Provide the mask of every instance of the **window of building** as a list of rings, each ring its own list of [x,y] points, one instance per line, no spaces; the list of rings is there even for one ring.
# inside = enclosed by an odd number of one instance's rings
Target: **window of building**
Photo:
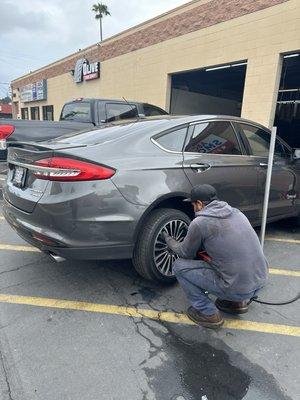
[[[107,103],[105,107],[106,109],[106,122],[110,122],[118,120],[134,118],[138,117],[138,112],[137,107],[133,104],[109,103]]]
[[[27,106],[26,108],[21,108],[21,118],[25,120],[28,120],[29,118],[29,114]]]
[[[37,106],[33,107],[31,107],[30,110],[31,120],[39,120],[40,118],[40,116],[39,107]]]
[[[165,149],[168,150],[172,151],[181,152],[183,148],[184,143],[187,131],[187,127],[183,127],[185,128],[178,129],[163,135],[156,138],[155,139],[156,142]]]
[[[147,118],[149,116],[153,116],[166,115],[167,113],[167,112],[157,107],[156,107],[150,105],[144,104],[143,109],[144,107],[144,114]]]
[[[237,155],[242,154],[236,135],[230,123],[226,121],[216,121],[212,122],[199,123],[195,125],[193,134],[188,144],[186,145],[185,150],[187,152],[208,153],[217,154],[226,154]]]
[[[54,119],[54,109],[53,105],[42,106],[43,114],[43,120],[48,120],[53,121]]]
[[[250,125],[244,124],[240,124],[240,126],[249,143],[253,156],[268,157],[269,153],[270,141],[271,138],[270,133],[258,127]],[[285,146],[277,139],[275,144],[275,148],[274,152],[275,156],[282,157],[289,157],[290,153],[289,149]]]

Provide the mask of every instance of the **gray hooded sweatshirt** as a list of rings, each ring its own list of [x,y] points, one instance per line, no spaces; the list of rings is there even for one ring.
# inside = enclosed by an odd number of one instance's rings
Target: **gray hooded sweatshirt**
[[[179,243],[174,239],[170,237],[167,239],[167,243],[170,248],[182,258],[189,259],[194,259],[198,250],[205,250],[212,259],[211,265],[216,271],[216,275],[221,288],[227,293],[234,294],[247,294],[261,288],[266,284],[268,273],[268,266],[265,258],[257,235],[245,215],[237,209],[230,206],[226,202],[215,200],[210,203],[202,210],[196,213],[196,218],[191,222],[186,236],[183,242]]]

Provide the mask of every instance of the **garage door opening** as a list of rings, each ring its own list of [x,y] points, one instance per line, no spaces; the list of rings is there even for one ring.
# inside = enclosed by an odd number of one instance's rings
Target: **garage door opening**
[[[216,114],[223,114],[236,116],[240,116],[241,112],[245,79],[247,62],[238,62],[240,63],[230,64],[181,73],[177,73],[171,76],[171,94],[170,113],[175,115]]]
[[[284,56],[278,98],[274,125],[278,127],[278,135],[282,137],[291,147],[300,148],[300,53],[296,53]]]

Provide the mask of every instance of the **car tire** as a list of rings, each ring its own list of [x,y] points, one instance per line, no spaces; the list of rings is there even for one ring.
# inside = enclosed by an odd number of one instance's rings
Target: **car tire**
[[[170,272],[162,273],[154,259],[157,249],[157,245],[161,243],[160,238],[161,231],[165,229],[170,233],[170,228],[176,230],[176,226],[178,226],[177,230],[182,233],[177,236],[178,240],[183,240],[188,226],[190,222],[190,218],[184,213],[178,210],[165,208],[153,211],[144,223],[142,230],[139,234],[138,240],[135,247],[133,257],[133,263],[136,270],[141,276],[149,280],[166,283],[171,283],[175,281],[175,277]],[[174,262],[175,255],[170,255],[170,256]],[[175,233],[173,236],[176,237]],[[171,270],[170,265],[169,268]]]

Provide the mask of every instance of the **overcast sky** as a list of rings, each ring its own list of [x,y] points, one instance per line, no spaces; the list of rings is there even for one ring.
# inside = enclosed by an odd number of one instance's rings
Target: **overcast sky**
[[[3,84],[40,67],[97,42],[99,38],[99,25],[90,9],[96,0],[52,0],[48,1],[42,0],[0,0],[0,98],[6,94],[8,86]],[[126,29],[187,2],[188,0],[107,0],[103,2],[108,6],[111,16],[106,17],[103,22],[104,38],[107,38]]]

